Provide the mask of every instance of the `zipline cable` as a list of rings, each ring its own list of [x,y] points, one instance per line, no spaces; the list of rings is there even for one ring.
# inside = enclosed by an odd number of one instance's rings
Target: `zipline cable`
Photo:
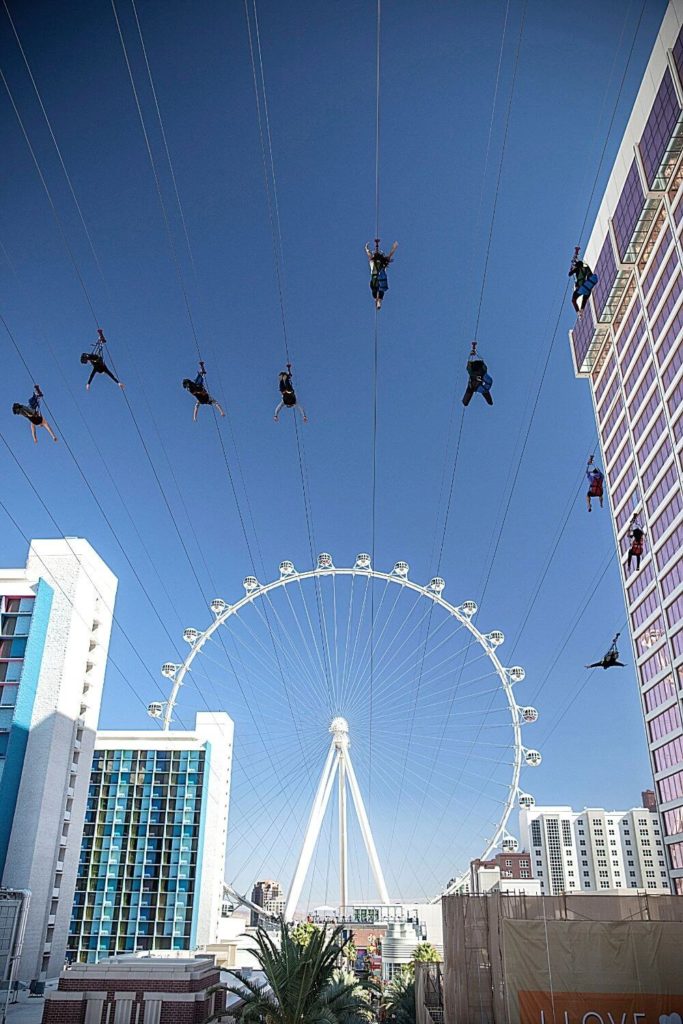
[[[284,251],[275,165],[274,159],[266,83],[256,0],[252,0],[254,32],[252,28],[248,0],[244,0],[244,6],[262,160],[265,191],[271,232],[276,284],[286,361],[291,364],[284,291]],[[294,413],[294,426],[300,479],[311,563],[315,565],[315,534],[307,464],[303,439],[300,434],[295,408]],[[325,676],[330,702],[330,713],[334,714],[333,688],[328,667],[331,663],[326,629],[324,625],[324,608],[318,582],[316,578],[316,601],[322,647],[325,653]],[[256,61],[258,55],[258,74]]]
[[[0,68],[0,74],[11,102],[13,108],[28,147],[39,177],[47,197],[62,240],[73,266],[89,307],[97,326],[99,322],[93,304],[71,247],[66,236],[64,229],[55,204],[32,145],[29,138],[28,134],[6,79]],[[208,601],[181,532],[169,503],[153,462],[147,446],[132,409],[124,393],[124,398],[128,407],[154,476],[174,526],[177,535],[185,554],[204,601]],[[76,457],[65,438],[63,433],[60,427],[60,432],[65,441],[65,444],[80,473],[90,490],[101,511],[104,513],[98,500],[93,493]],[[32,83],[39,99],[41,109],[49,127],[51,136],[56,147],[57,147],[57,142],[39,93],[33,76],[29,67],[28,69],[31,76]],[[255,717],[243,693],[246,705],[250,711],[251,716],[258,731],[260,731]],[[148,138],[145,130],[143,121],[143,128],[148,146],[148,150],[152,163],[151,149]],[[198,691],[208,710],[210,709],[203,694],[198,687]],[[120,547],[121,545],[116,533],[110,523],[108,523]],[[60,150],[60,161],[66,174],[66,169],[61,154]],[[231,664],[233,673],[240,686],[239,678]],[[69,186],[75,199],[75,195],[72,185]],[[23,55],[28,68],[28,63],[24,51]],[[230,657],[226,649],[226,656],[230,663]],[[262,737],[260,738],[267,752],[267,749]],[[160,194],[160,199],[163,208],[163,198]],[[92,245],[92,240],[88,234],[90,244]],[[101,265],[98,260],[98,266],[101,271]],[[187,295],[185,291],[185,297],[187,302]],[[189,305],[188,301],[188,310],[190,317]],[[274,764],[272,769],[276,771]],[[134,81],[131,83],[134,88]],[[168,220],[165,217],[167,225]],[[158,176],[156,179],[158,184]]]
[[[505,118],[505,126],[498,167],[493,206],[490,219],[486,250],[477,310],[474,335],[476,339],[482,309],[499,195],[510,123],[526,17],[527,4],[528,0],[524,1],[514,61],[512,78]],[[392,829],[392,842],[397,821],[400,799],[421,688],[422,675],[431,625],[431,613],[426,630],[426,635],[422,651],[422,658],[410,717],[409,736],[401,771],[401,782],[398,788],[399,797],[395,810]],[[460,450],[464,423],[465,407],[462,408],[451,475],[436,572],[440,571],[452,504],[455,478]],[[498,94],[509,12],[509,2],[507,3],[498,61],[492,111],[485,159],[488,164],[495,111]],[[480,213],[483,197],[484,184],[482,180],[482,188],[480,196]],[[417,818],[412,829],[414,836],[417,826]],[[453,405],[452,407],[449,435],[453,417]],[[440,744],[434,759],[434,765],[440,749]]]
[[[109,287],[91,235],[53,128],[22,42],[5,1],[3,1],[9,19],[27,71],[61,166],[101,279],[111,299]],[[97,326],[99,328],[99,320],[95,312],[92,300],[65,234],[63,227],[35,154],[23,122],[8,85],[3,75],[3,80],[14,109],[15,113],[49,202],[62,240]],[[170,510],[163,488],[157,474],[148,448],[133,409],[125,393],[124,400],[135,426],[136,431],[164,500]],[[147,404],[149,415],[154,425],[186,514],[187,510],[170,460],[143,387],[143,395]],[[197,543],[196,534],[188,515],[189,522]],[[110,361],[116,371],[116,366],[110,354]]]
[[[378,373],[379,351],[379,310],[375,303],[374,318],[373,370],[372,453],[371,518],[371,565],[375,568],[376,540],[377,482],[377,437],[378,415]],[[381,110],[381,0],[377,0],[376,7],[376,84],[375,125],[375,246],[379,246],[380,232],[380,168]],[[368,695],[369,750],[368,755],[368,807],[371,803],[372,781],[372,734],[373,712],[374,663],[375,590],[371,585],[370,597],[371,601],[370,628],[370,669]],[[370,868],[368,864],[368,886]]]
[[[140,123],[163,217],[170,249],[197,349],[198,356],[201,362],[201,350],[188,295],[163,196],[160,180],[150,142],[126,44],[116,8],[115,0],[111,0],[112,7]],[[186,241],[191,255],[191,246],[177,186],[177,180],[171,158],[161,112],[139,20],[133,0],[133,8],[149,80],[154,98],[157,115],[171,174],[185,232]],[[253,571],[255,564],[245,522],[221,433],[214,412],[214,421],[226,469],[231,486],[245,542]],[[303,738],[300,733],[284,676],[281,672],[283,688],[289,704],[290,713],[299,740],[302,756],[304,753]],[[275,650],[274,638],[271,631],[271,638]]]

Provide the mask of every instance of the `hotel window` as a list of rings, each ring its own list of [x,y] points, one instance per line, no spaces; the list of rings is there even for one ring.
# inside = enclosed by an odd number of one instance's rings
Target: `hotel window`
[[[683,771],[679,771],[661,780],[657,783],[659,790],[660,801],[665,802],[683,797]]]
[[[672,706],[648,722],[648,729],[651,741],[657,740],[681,727],[681,718],[679,708],[676,704]],[[642,835],[644,830],[640,830]]]
[[[635,158],[634,159],[625,181],[623,189],[615,210],[613,224],[619,255],[624,263],[633,233],[644,205],[644,195]],[[635,261],[635,255],[631,253],[630,263]]]
[[[611,290],[617,276],[617,267],[612,247],[610,235],[607,234],[595,266],[598,277],[598,281],[594,289],[593,299],[598,317],[600,317],[604,309]]]
[[[670,70],[666,68],[648,118],[638,147],[640,152],[649,188],[664,190],[670,178],[680,151],[679,146],[674,158],[673,152],[665,167],[660,168],[664,157],[670,147],[671,139],[680,116],[680,108]]]

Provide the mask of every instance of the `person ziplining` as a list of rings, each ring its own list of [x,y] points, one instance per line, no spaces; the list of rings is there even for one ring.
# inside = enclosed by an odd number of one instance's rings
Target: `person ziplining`
[[[94,377],[98,374],[106,374],[123,390],[124,384],[115,376],[106,364],[103,355],[104,347],[106,340],[102,330],[98,328],[98,339],[95,343],[90,353],[82,353],[80,357],[81,364],[92,366],[90,375],[86,384],[86,390],[89,390]]]
[[[291,365],[289,362],[285,371],[280,372],[279,377],[279,387],[281,399],[275,410],[274,417],[275,422],[279,422],[279,414],[284,407],[290,408],[294,408],[298,407],[303,419],[304,424],[307,422],[307,417],[302,406],[298,403],[292,381]]]
[[[374,251],[371,249],[369,243],[364,244],[370,267],[370,289],[377,311],[381,308],[382,302],[388,289],[387,268],[392,261],[398,246],[398,241],[394,242],[388,254],[384,253],[379,247],[380,239],[376,238]]]
[[[586,476],[588,481],[587,502],[588,511],[592,512],[591,499],[598,497],[601,509],[603,505],[604,476],[600,469],[593,463],[593,455],[590,455],[588,461],[586,472]]]
[[[628,537],[631,542],[628,553],[627,560],[627,569],[630,570],[633,559],[636,559],[636,570],[639,570],[644,547],[644,538],[645,532],[636,512],[632,518],[629,529]]]
[[[466,367],[468,375],[468,384],[462,400],[464,406],[468,406],[474,393],[480,393],[486,402],[492,407],[493,399],[490,393],[493,380],[489,374],[487,365],[477,352],[477,342],[473,340],[471,350]]]
[[[626,667],[619,659],[619,653],[616,642],[621,634],[617,632],[608,651],[600,661],[587,665],[586,668],[592,669],[600,667],[606,669],[613,667]]]
[[[201,405],[215,406],[222,418],[225,414],[220,405],[209,393],[206,386],[206,371],[204,362],[200,359],[199,366],[199,371],[194,380],[187,378],[182,381],[182,386],[191,393],[196,400],[193,412],[193,422],[196,422],[199,409]]]
[[[575,287],[572,296],[572,304],[578,316],[581,317],[593,288],[598,281],[598,276],[594,274],[590,266],[579,259],[580,246],[576,246],[574,251],[568,275],[575,278]],[[583,300],[579,306],[579,299]]]
[[[58,439],[42,414],[40,404],[40,400],[44,397],[39,385],[35,384],[33,393],[29,399],[27,406],[19,403],[14,403],[12,407],[12,412],[16,415],[21,415],[29,420],[34,443],[38,442],[36,427],[40,426],[45,428],[55,443]]]

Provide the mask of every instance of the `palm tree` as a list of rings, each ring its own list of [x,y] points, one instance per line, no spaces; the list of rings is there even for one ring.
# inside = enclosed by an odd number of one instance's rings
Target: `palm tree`
[[[441,957],[434,945],[428,942],[423,942],[418,944],[413,952],[412,961],[413,965],[417,962],[437,963],[442,961]]]
[[[388,999],[387,1006],[387,1019],[398,1024],[415,1024],[416,1017],[415,998],[415,984],[412,972],[406,969],[392,979],[386,991]]]
[[[238,971],[232,972],[241,985],[226,987],[243,1001],[242,1018],[245,1024],[366,1024],[371,1019],[367,996],[351,977],[338,970],[338,963],[345,944],[341,939],[342,927],[336,927],[329,935],[324,928],[310,932],[305,942],[300,940],[285,923],[280,921],[279,947],[269,933],[260,927],[255,934],[256,948],[254,955],[266,977],[266,984],[259,984]]]

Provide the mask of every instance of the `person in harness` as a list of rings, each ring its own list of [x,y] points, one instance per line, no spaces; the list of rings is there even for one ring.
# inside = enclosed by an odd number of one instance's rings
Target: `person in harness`
[[[16,415],[21,415],[28,419],[30,424],[33,441],[37,443],[37,438],[36,427],[40,426],[44,427],[55,442],[59,439],[56,436],[42,414],[40,406],[40,400],[44,397],[39,385],[35,384],[33,393],[29,399],[27,405],[23,405],[19,403],[14,403],[12,407],[12,412]]]
[[[292,382],[291,366],[288,362],[286,371],[279,372],[279,387],[281,399],[275,410],[274,417],[275,422],[278,422],[280,412],[284,407],[291,408],[299,407],[304,423],[308,421],[304,410],[302,406],[298,405],[296,396]]]
[[[110,377],[122,390],[124,386],[107,366],[103,357],[103,347],[107,342],[102,330],[98,328],[98,339],[94,345],[90,353],[82,353],[80,357],[80,362],[84,365],[89,365],[92,367],[90,375],[86,385],[88,391],[95,376],[103,373]]]
[[[466,367],[468,375],[468,384],[462,400],[464,406],[468,406],[474,393],[480,393],[489,406],[493,406],[493,400],[490,391],[493,381],[488,372],[487,365],[477,352],[477,342],[473,341],[471,350]]]
[[[587,504],[588,511],[592,512],[591,502],[592,498],[598,498],[601,509],[603,506],[603,494],[604,476],[600,469],[593,464],[593,458],[592,454],[589,458],[586,471],[586,476],[588,481]]]
[[[379,249],[379,239],[375,239],[375,249],[371,250],[369,243],[365,243],[365,251],[369,261],[371,275],[370,280],[370,287],[377,311],[381,308],[384,296],[388,289],[387,268],[392,261],[399,242],[394,242],[388,254]]]
[[[636,512],[632,518],[629,530],[628,537],[631,541],[628,553],[627,562],[627,570],[631,568],[632,561],[635,557],[636,563],[636,570],[640,569],[640,563],[644,548],[644,530]]]
[[[589,265],[578,259],[579,249],[578,245],[574,251],[568,275],[575,278],[575,287],[572,296],[572,304],[578,316],[581,317],[591,292],[598,280],[598,276],[594,274]],[[581,298],[581,305],[578,304]]]
[[[204,362],[200,360],[199,365],[199,372],[194,380],[187,378],[182,381],[182,386],[191,393],[196,400],[193,412],[193,422],[196,422],[199,409],[201,405],[215,406],[222,418],[225,414],[220,405],[209,393],[206,386],[206,372]]]
[[[600,667],[606,669],[613,667],[626,667],[619,659],[619,652],[617,648],[617,643],[620,633],[617,633],[613,640],[611,645],[608,651],[600,661],[586,666],[586,668],[592,669]]]

